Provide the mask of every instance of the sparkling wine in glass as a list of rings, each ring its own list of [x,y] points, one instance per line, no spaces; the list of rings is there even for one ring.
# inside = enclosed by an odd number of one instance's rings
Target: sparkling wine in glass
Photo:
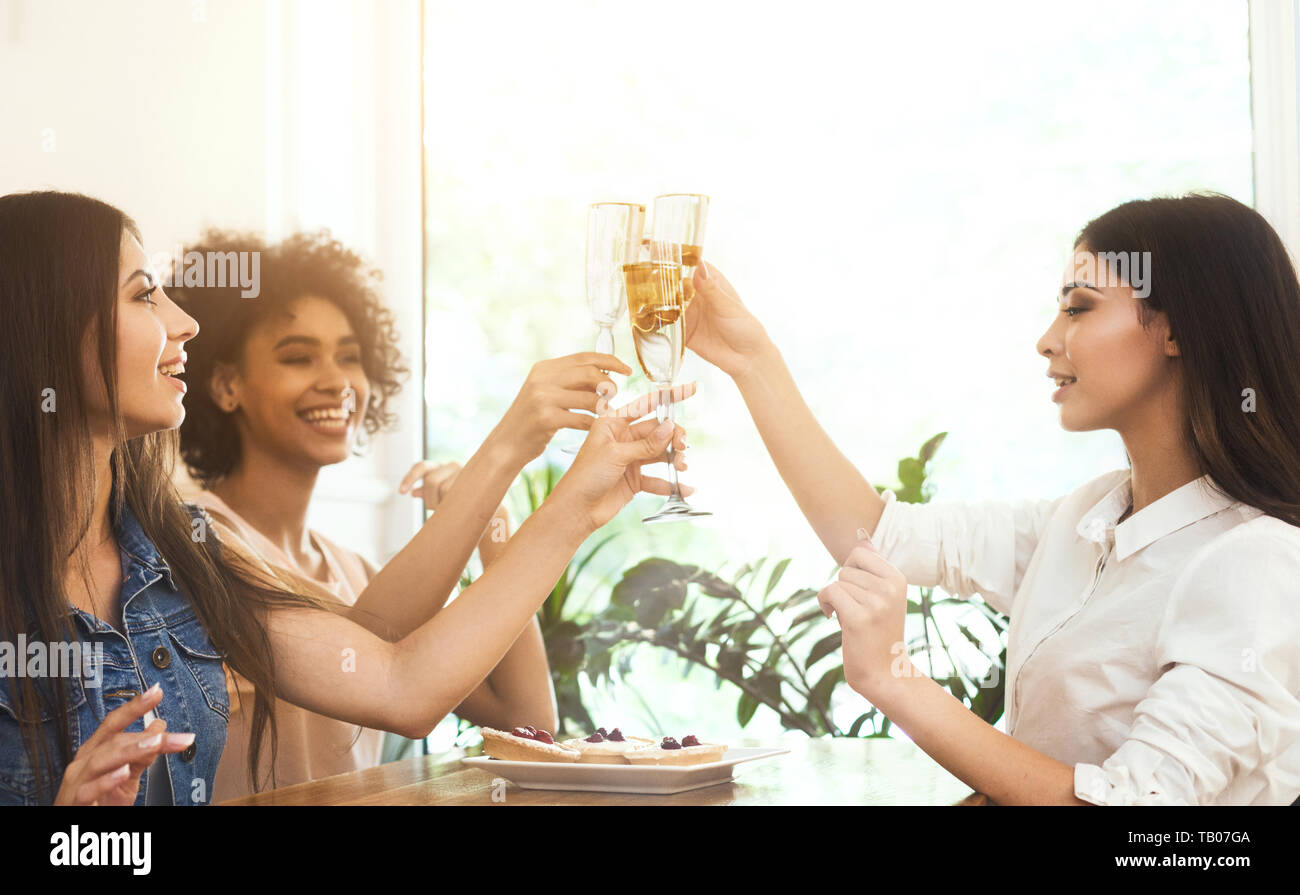
[[[635,262],[624,265],[623,271],[634,346],[639,364],[656,391],[670,390],[682,363],[685,345],[683,323],[684,306],[682,246],[678,243],[657,239],[651,240]],[[673,464],[674,448],[670,439],[667,455],[670,495],[665,503],[656,513],[644,518],[643,522],[662,522],[712,514],[692,507],[681,497],[676,469]],[[673,421],[673,402],[659,402],[656,407],[658,421]]]
[[[679,244],[681,249],[684,306],[689,303],[693,297],[693,275],[702,257],[709,203],[709,197],[701,194],[676,193],[657,196],[653,203],[653,238]]]

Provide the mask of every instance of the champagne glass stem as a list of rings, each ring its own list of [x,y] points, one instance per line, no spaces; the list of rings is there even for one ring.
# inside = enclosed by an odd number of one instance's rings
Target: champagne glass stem
[[[595,350],[600,353],[613,354],[615,349],[615,344],[612,325],[600,324],[596,344]]]
[[[677,471],[674,464],[674,447],[675,435],[670,439],[667,449],[668,472],[670,487],[669,501],[681,501]],[[675,434],[674,403],[670,401],[658,403],[656,410],[657,421],[662,423],[665,419],[674,425]],[[670,383],[655,383],[654,388],[658,391],[672,388]]]

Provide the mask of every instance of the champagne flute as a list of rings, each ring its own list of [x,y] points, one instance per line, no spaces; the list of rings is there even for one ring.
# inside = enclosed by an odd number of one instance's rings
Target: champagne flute
[[[625,284],[622,272],[624,264],[636,259],[640,248],[646,206],[637,203],[600,202],[589,206],[588,221],[586,270],[586,293],[591,318],[598,328],[595,351],[612,355],[615,350],[613,328],[626,308]],[[576,454],[580,446],[562,446],[564,453]]]
[[[639,364],[656,391],[670,390],[680,368],[684,353],[682,244],[654,238],[634,263],[624,265],[623,270],[634,345]],[[676,469],[673,464],[674,450],[670,439],[667,455],[670,496],[657,512],[643,519],[645,523],[670,521],[712,513],[693,508],[681,497]],[[659,401],[655,407],[658,421],[673,421],[674,402]]]
[[[701,262],[709,204],[709,196],[700,194],[676,193],[657,196],[653,202],[654,238],[681,244],[683,292],[683,308],[693,299],[693,277],[696,266]]]

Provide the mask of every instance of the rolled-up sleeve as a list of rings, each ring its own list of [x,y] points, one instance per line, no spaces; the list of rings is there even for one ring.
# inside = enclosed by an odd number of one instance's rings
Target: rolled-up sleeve
[[[939,587],[948,594],[965,599],[977,593],[996,610],[1010,617],[1014,598],[1034,551],[1052,515],[1066,497],[1043,500],[921,503],[899,502],[892,490],[884,491],[885,507],[871,540],[881,554],[913,584],[924,587]]]
[[[1300,598],[1300,547],[1296,539],[1242,532],[1238,529],[1214,542],[1193,558],[1174,586],[1157,637],[1157,661],[1164,671],[1135,709],[1133,724],[1123,744],[1100,765],[1075,764],[1075,796],[1097,805],[1204,805],[1224,802],[1224,792],[1233,787],[1231,802],[1288,805],[1300,792]]]

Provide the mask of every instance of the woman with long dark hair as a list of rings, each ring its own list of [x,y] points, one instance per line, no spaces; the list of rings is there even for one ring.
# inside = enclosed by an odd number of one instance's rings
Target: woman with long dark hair
[[[1227,197],[1205,194],[1127,202],[1092,221],[1078,235],[1053,322],[1035,347],[1047,361],[1064,429],[1115,429],[1124,441],[1131,467],[1107,473],[1056,500],[910,504],[877,493],[830,440],[812,415],[771,339],[716,268],[701,266],[686,322],[689,346],[733,377],[776,464],[808,520],[843,569],[818,600],[842,625],[845,679],[951,773],[1000,804],[1290,804],[1300,793],[1300,365],[1300,285],[1283,243],[1259,213]],[[982,599],[1011,618],[1006,668],[1006,734],[992,728],[910,663],[903,641],[908,583]]]
[[[0,681],[0,802],[38,804],[207,803],[224,742],[229,709],[223,661],[256,689],[248,756],[255,773],[260,746],[277,695],[306,709],[363,726],[420,738],[469,694],[500,660],[545,599],[577,547],[640,490],[667,495],[667,482],[641,475],[641,464],[663,460],[673,428],[610,416],[594,420],[584,446],[552,494],[510,540],[499,559],[455,601],[425,622],[387,639],[367,627],[378,616],[367,603],[396,600],[413,593],[437,599],[424,572],[433,543],[425,528],[378,573],[355,606],[342,608],[317,596],[308,582],[293,590],[254,558],[221,541],[208,514],[181,502],[170,478],[186,385],[172,375],[197,327],[152,279],[137,228],[120,210],[84,195],[46,192],[0,196],[0,369],[5,388],[0,440],[0,637],[4,642],[86,647],[93,660],[83,668],[33,667]]]

